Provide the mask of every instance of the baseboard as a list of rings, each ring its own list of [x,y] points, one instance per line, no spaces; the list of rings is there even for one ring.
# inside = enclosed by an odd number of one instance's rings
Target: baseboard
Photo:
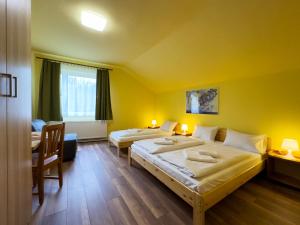
[[[102,137],[104,138],[90,138],[78,139],[77,142],[80,143],[95,142],[107,141],[109,139],[106,137]]]

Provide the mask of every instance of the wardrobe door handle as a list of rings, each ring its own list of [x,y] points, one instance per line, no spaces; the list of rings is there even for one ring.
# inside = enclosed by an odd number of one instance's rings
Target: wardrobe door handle
[[[12,77],[12,80],[14,80],[14,95],[10,95],[12,96],[10,97],[17,98],[17,91],[18,93],[17,88],[18,88],[17,81],[17,77]]]
[[[0,73],[0,97],[12,97],[12,76],[13,75],[9,74]],[[7,92],[7,78],[9,82],[8,90],[9,88],[9,93],[7,94],[8,93],[3,94],[1,91],[1,87],[3,87],[3,85],[1,81],[3,79],[5,79],[5,92]]]

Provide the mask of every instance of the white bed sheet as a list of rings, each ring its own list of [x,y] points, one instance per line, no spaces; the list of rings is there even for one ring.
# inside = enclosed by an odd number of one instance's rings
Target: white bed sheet
[[[189,188],[202,194],[208,192],[218,186],[224,183],[233,177],[238,176],[243,173],[250,168],[263,162],[261,154],[250,153],[248,158],[243,160],[238,163],[227,168],[210,175],[196,179],[189,176],[181,172],[173,165],[167,162],[160,159],[158,154],[152,154],[148,153],[145,149],[139,147],[132,144],[132,152],[144,158],[160,168],[168,174],[173,177],[177,180],[181,182]],[[216,143],[210,144],[204,144],[212,149],[224,149],[224,151],[232,149],[238,149],[229,146],[225,146],[221,143]],[[175,151],[183,151],[183,149]]]
[[[172,136],[173,132],[166,132],[158,129],[154,131],[156,132],[152,134],[138,135],[133,134],[132,136],[123,136],[123,132],[122,131],[118,131],[112,132],[110,134],[110,138],[118,142],[136,141],[146,139],[158,138],[168,136]]]

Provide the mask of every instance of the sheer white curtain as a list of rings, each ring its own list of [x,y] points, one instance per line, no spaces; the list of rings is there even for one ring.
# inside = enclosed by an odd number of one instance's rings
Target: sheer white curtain
[[[95,118],[96,89],[96,79],[97,69],[81,66],[69,64],[61,64],[61,106],[63,119],[68,121],[89,120],[94,120]]]

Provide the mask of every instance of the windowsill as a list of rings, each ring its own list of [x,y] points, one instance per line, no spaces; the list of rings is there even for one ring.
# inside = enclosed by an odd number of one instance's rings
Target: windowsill
[[[96,121],[94,118],[90,117],[70,117],[72,118],[68,117],[70,118],[64,118],[63,121],[66,122],[92,122]]]

